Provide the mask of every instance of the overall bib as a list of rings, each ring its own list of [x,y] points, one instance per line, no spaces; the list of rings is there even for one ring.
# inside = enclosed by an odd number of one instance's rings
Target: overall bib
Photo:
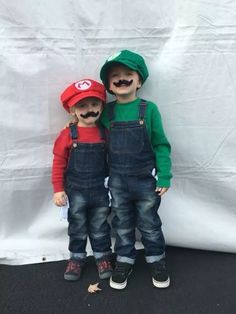
[[[137,227],[141,234],[141,240],[144,246],[146,259],[147,262],[151,262],[158,261],[165,256],[165,243],[161,227],[162,223],[157,212],[161,199],[159,195],[155,192],[156,184],[156,180],[151,173],[155,167],[155,157],[147,131],[144,119],[147,103],[142,99],[139,108],[139,119],[134,121],[112,121],[115,117],[115,107],[116,103],[110,103],[108,109],[108,116],[110,121],[109,144],[108,150],[110,174],[109,181],[109,186],[112,198],[111,202],[114,215],[112,225],[116,234],[115,251],[117,255],[117,261],[133,264],[136,256],[135,243],[135,229]]]
[[[111,251],[110,228],[107,219],[110,212],[108,192],[104,185],[104,180],[107,175],[107,164],[106,159],[107,151],[105,141],[105,133],[103,128],[99,127],[102,141],[101,143],[80,143],[77,125],[70,125],[71,138],[73,142],[69,158],[68,165],[65,176],[65,186],[69,201],[68,220],[69,224],[68,229],[68,234],[70,238],[69,243],[69,249],[72,257],[81,258],[86,257],[86,251],[87,237],[88,235],[95,258],[99,258],[110,253]]]

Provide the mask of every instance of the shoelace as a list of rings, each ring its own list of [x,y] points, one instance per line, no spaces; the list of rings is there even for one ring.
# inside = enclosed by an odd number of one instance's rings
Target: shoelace
[[[127,266],[122,264],[117,264],[115,270],[116,273],[120,273],[125,274],[128,270]]]
[[[166,268],[165,263],[159,262],[155,262],[157,263],[153,263],[152,268],[153,271],[156,272],[161,272],[166,270]]]

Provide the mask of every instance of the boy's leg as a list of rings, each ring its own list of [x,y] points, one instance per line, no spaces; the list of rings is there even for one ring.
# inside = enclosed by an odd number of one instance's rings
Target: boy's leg
[[[117,289],[122,289],[126,287],[128,277],[132,270],[132,267],[135,261],[136,256],[135,241],[135,210],[132,202],[130,198],[129,190],[127,184],[127,178],[123,176],[113,174],[109,180],[109,184],[111,195],[111,203],[114,216],[112,220],[112,225],[114,229],[116,237],[115,245],[114,247],[116,255],[116,266],[110,279],[110,287]]]
[[[111,247],[111,243],[110,226],[107,219],[110,213],[108,191],[103,187],[92,190],[90,196],[90,206],[88,210],[88,228],[89,236],[92,249],[95,257],[99,275],[100,279],[105,279],[110,278],[112,272],[111,259],[111,253],[112,255]]]
[[[86,257],[87,232],[86,202],[86,198],[84,194],[75,190],[66,191],[69,199],[68,220],[68,226],[69,244],[70,258],[68,262],[66,270],[63,277],[67,280],[77,280],[80,278],[82,270],[84,266]]]
[[[144,195],[140,194],[140,199],[136,201],[137,217],[137,227],[141,233],[141,240],[144,246],[145,250],[146,260],[150,263],[158,261],[165,257],[165,242],[161,226],[163,225],[157,211],[160,203],[160,197],[155,192],[153,193],[148,192]]]
[[[168,273],[167,273],[165,261],[165,242],[163,234],[161,227],[162,225],[161,220],[158,214],[158,209],[160,205],[161,198],[155,191],[155,180],[151,177],[147,177],[146,179],[142,178],[142,180],[137,179],[137,182],[135,183],[136,187],[139,186],[138,199],[136,202],[137,216],[137,227],[141,233],[141,240],[144,246],[145,250],[146,260],[149,264],[151,269],[152,275],[153,285],[159,288],[164,288],[168,287],[170,282]]]
[[[117,256],[117,260],[120,262],[127,262],[133,265],[136,257],[135,242],[135,212],[133,203],[130,199],[129,191],[126,185],[127,182],[123,176],[113,174],[109,181],[109,186],[111,194],[111,205],[113,213],[112,226],[115,232],[116,237],[115,246],[115,252]]]

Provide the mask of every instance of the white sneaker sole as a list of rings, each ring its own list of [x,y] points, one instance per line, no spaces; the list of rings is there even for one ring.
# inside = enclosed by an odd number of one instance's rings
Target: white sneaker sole
[[[99,274],[99,278],[103,280],[108,279],[111,277],[112,273],[113,272],[105,272],[107,273]]]
[[[124,281],[125,282],[119,283],[112,281],[112,277],[110,277],[110,287],[114,289],[120,290],[124,289],[127,285],[128,278],[132,272],[132,269],[131,269],[126,280]]]
[[[127,279],[125,282],[121,283],[117,283],[112,281],[112,278],[110,278],[110,287],[114,289],[120,290],[124,289],[127,285]]]
[[[64,279],[68,281],[76,281],[80,279],[80,277],[73,275],[64,274]]]
[[[169,287],[170,283],[170,279],[169,276],[167,280],[163,282],[157,281],[153,278],[152,279],[153,285],[158,288],[165,288]]]

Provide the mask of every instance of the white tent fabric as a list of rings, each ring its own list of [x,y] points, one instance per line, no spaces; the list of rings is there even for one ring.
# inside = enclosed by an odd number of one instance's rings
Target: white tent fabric
[[[166,133],[172,145],[173,176],[172,187],[163,199],[160,211],[167,244],[185,247],[230,252],[236,252],[236,97],[236,2],[232,0],[210,0],[192,1],[188,0],[130,1],[60,0],[40,1],[24,0],[18,1],[0,0],[0,49],[1,79],[0,92],[1,106],[0,129],[1,134],[0,171],[1,188],[0,227],[0,264],[21,264],[66,259],[68,255],[67,221],[59,219],[59,210],[52,203],[52,189],[50,181],[53,143],[59,131],[69,119],[59,102],[59,95],[68,84],[85,77],[99,79],[99,70],[106,58],[121,49],[131,49],[143,55],[149,68],[150,76],[138,95],[157,103],[162,114]]]

